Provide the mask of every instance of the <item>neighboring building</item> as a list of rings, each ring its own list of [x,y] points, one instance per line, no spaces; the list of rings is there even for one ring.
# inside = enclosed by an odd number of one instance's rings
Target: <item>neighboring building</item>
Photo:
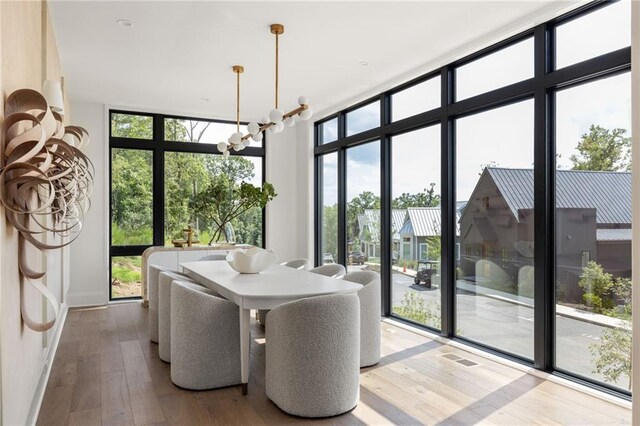
[[[380,247],[380,210],[368,209],[358,216],[359,234],[359,239],[361,243],[361,250],[368,258],[379,258],[381,250]],[[402,209],[392,209],[392,237],[394,252],[397,252],[397,247],[399,243],[399,237],[398,233],[405,221],[406,215],[406,210]]]
[[[401,241],[399,256],[400,259],[414,260],[440,260],[441,250],[441,206],[436,207],[411,207],[407,209],[407,216],[404,224],[399,233]],[[462,210],[466,203],[457,203],[457,224]],[[456,260],[459,260],[459,246],[456,242]],[[459,225],[456,230],[456,236],[459,237]]]
[[[557,262],[556,279],[559,289],[559,297],[577,301],[582,293],[577,284],[583,268],[590,260],[594,260],[613,276],[631,277],[631,173],[558,170],[556,174],[556,256]],[[461,278],[472,281],[499,281],[503,284],[511,284],[519,290],[525,285],[530,287],[526,292],[531,293],[533,289],[534,226],[533,207],[534,186],[533,169],[485,168],[460,219],[461,267]]]

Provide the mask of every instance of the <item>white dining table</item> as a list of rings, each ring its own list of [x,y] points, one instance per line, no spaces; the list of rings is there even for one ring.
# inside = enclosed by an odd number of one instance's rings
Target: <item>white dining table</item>
[[[355,293],[362,288],[361,284],[350,282],[280,265],[273,265],[262,272],[255,274],[241,274],[232,269],[230,265],[224,260],[206,261],[186,262],[181,264],[184,273],[198,282],[239,306],[242,394],[246,395],[248,390],[250,339],[250,309],[272,309],[284,303],[315,296],[342,293]]]

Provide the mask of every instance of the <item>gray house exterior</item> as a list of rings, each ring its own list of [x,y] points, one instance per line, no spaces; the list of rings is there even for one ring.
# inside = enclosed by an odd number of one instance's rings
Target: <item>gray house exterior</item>
[[[556,278],[559,300],[579,301],[582,293],[578,283],[583,267],[592,260],[600,264],[606,271],[617,277],[631,277],[631,173],[558,170],[556,174],[556,239],[555,243],[557,263]],[[485,168],[460,219],[461,258],[459,275],[468,281],[498,281],[512,285],[523,292],[531,293],[533,289],[533,245],[534,237],[533,200],[533,169]]]

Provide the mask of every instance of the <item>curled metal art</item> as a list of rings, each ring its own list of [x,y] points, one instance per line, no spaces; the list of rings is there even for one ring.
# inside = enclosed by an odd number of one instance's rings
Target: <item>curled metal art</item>
[[[45,99],[39,92],[29,89],[21,89],[10,94],[5,103],[5,119],[2,127],[5,138],[0,175],[0,202],[4,207],[7,220],[18,232],[19,245],[18,252],[19,271],[24,279],[20,279],[21,291],[21,312],[24,323],[34,331],[46,331],[54,325],[58,312],[58,303],[52,292],[38,280],[47,272],[29,266],[29,261],[38,260],[28,256],[28,245],[41,251],[59,249],[73,242],[81,231],[83,218],[90,206],[90,197],[93,185],[94,167],[90,160],[81,150],[88,142],[89,136],[87,130],[77,126],[64,126],[62,116],[50,110]],[[25,280],[43,295],[53,308],[55,315],[53,320],[44,323],[31,319],[26,308],[24,293]],[[56,238],[46,238],[51,234]]]

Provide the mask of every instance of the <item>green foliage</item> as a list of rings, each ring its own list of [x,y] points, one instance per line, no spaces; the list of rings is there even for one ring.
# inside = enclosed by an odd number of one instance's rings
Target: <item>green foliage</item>
[[[322,235],[323,253],[331,253],[336,260],[337,258],[337,210],[338,208],[336,203],[332,206],[323,206],[322,219]]]
[[[151,226],[140,227],[126,230],[121,228],[117,223],[112,223],[111,225],[112,245],[145,245],[153,243],[153,231]]]
[[[602,266],[591,260],[583,270],[581,277],[578,284],[584,291],[583,299],[586,305],[590,307],[597,313],[605,313],[614,307],[613,292],[614,286],[614,282],[611,274],[604,272]]]
[[[441,198],[440,194],[435,194],[435,183],[431,183],[428,191],[426,188],[421,192],[414,194],[404,193],[392,200],[392,208],[397,209],[405,209],[411,207],[434,207],[439,206],[441,202]]]
[[[111,114],[111,127],[113,136],[126,138],[143,139],[153,139],[153,118],[149,116],[122,114]]]
[[[127,283],[140,282],[141,280],[140,257],[114,257],[112,260],[112,281],[120,283]]]
[[[440,302],[436,299],[435,301],[431,301],[427,304],[417,291],[406,291],[400,306],[393,306],[393,312],[398,315],[404,318],[438,329],[441,327],[441,311]]]
[[[112,221],[125,230],[132,230],[142,228],[150,228],[152,224],[152,176],[151,161],[152,157],[150,151],[127,149],[112,149],[112,180],[111,193]]]
[[[591,125],[588,133],[582,135],[577,147],[579,154],[569,157],[573,164],[573,170],[612,171],[631,171],[630,153],[631,143],[631,138],[623,136],[628,132],[624,129],[618,128],[611,130],[595,125]]]

